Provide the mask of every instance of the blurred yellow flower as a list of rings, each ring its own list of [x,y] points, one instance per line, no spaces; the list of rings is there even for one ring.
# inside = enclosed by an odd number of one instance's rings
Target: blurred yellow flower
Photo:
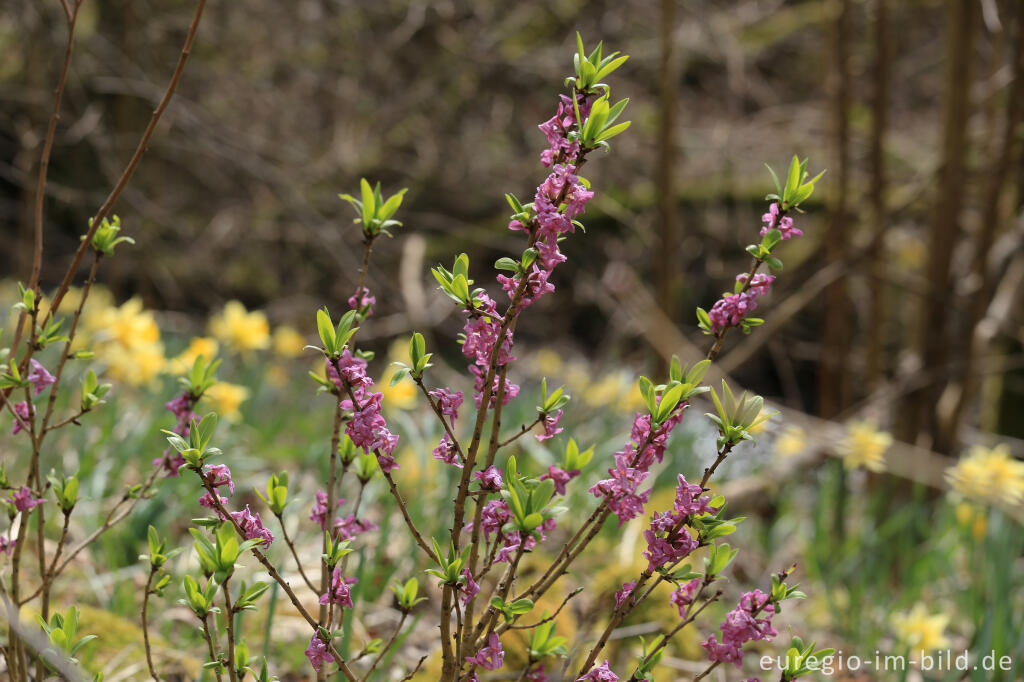
[[[954,492],[973,501],[1011,506],[1021,504],[1024,499],[1024,463],[1015,459],[1006,444],[999,444],[992,448],[981,446],[974,446],[952,467],[947,470],[945,475],[948,483]]]
[[[91,295],[80,323],[81,335],[77,340],[94,352],[97,360],[108,365],[111,377],[120,382],[135,385],[149,384],[166,368],[167,362],[160,337],[161,333],[152,312],[145,309],[140,298],[133,298],[118,306],[111,304],[96,306],[111,300],[101,294],[94,299]],[[76,292],[72,301],[77,306],[81,293]],[[61,310],[65,309],[62,302]]]
[[[162,343],[155,342],[129,348],[117,347],[117,344],[101,344],[97,346],[96,357],[109,365],[109,375],[117,381],[133,385],[143,385],[151,383],[165,368],[167,363]]]
[[[282,388],[288,384],[289,376],[288,372],[284,367],[279,364],[272,364],[267,370],[266,377],[269,384],[277,388]]]
[[[788,458],[797,455],[806,449],[807,445],[807,435],[803,428],[791,425],[784,428],[777,437],[774,444],[777,455],[782,458]]]
[[[961,526],[969,527],[974,538],[979,540],[985,537],[987,529],[987,517],[984,509],[968,502],[960,501],[955,508],[955,513],[957,521]]]
[[[91,332],[95,341],[113,343],[125,349],[132,349],[156,343],[160,338],[160,331],[152,312],[144,309],[141,299],[134,297],[119,306],[110,306],[94,310],[88,314],[83,322],[87,330]]]
[[[949,622],[950,616],[946,614],[930,615],[924,603],[917,603],[911,611],[894,615],[892,619],[893,627],[897,638],[910,648],[912,652],[927,652],[945,648],[949,646],[949,642],[944,633],[945,629]]]
[[[273,335],[273,349],[276,354],[285,357],[296,357],[302,354],[306,341],[305,337],[294,328],[283,324],[275,329]]]
[[[233,350],[243,352],[265,349],[271,345],[270,328],[265,314],[261,311],[247,311],[244,305],[237,301],[229,301],[221,312],[210,319],[209,326],[211,333],[226,346]]]
[[[212,409],[222,418],[231,421],[237,421],[241,418],[240,407],[243,402],[249,398],[250,394],[249,388],[245,386],[223,382],[217,382],[204,393],[203,397],[211,402]]]
[[[846,435],[837,448],[838,454],[842,457],[847,468],[852,469],[862,467],[874,472],[881,472],[886,470],[885,453],[894,440],[891,435],[878,429],[872,421],[852,421],[847,424]]]
[[[637,382],[632,382],[628,391],[623,397],[621,406],[624,412],[631,413],[637,411],[644,403],[644,399]]]
[[[545,348],[537,351],[532,357],[534,369],[541,376],[553,376],[561,373],[564,365],[560,354],[553,350]]]
[[[622,394],[624,387],[619,377],[614,374],[609,374],[588,386],[583,393],[583,402],[588,405],[594,407],[601,407],[613,404],[617,402]]]
[[[183,373],[190,370],[198,356],[202,355],[207,363],[217,355],[219,349],[219,345],[217,341],[211,337],[195,337],[191,339],[188,347],[179,354],[170,364],[170,371],[177,374]]]

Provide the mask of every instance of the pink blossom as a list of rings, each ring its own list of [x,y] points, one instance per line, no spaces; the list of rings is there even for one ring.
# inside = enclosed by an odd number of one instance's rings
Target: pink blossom
[[[631,598],[634,589],[637,581],[630,581],[622,585],[622,586],[615,594],[616,610],[619,610],[626,601]]]
[[[615,673],[610,670],[609,661],[606,659],[601,665],[593,668],[586,674],[577,679],[577,682],[617,682],[619,678]]]
[[[444,462],[457,468],[462,469],[464,465],[460,460],[455,444],[446,432],[443,434],[439,443],[434,449],[432,454],[434,459]]]
[[[26,486],[22,486],[19,490],[11,494],[10,501],[19,512],[25,512],[45,502],[44,498],[39,498],[35,497],[31,489]]]
[[[35,395],[40,394],[45,388],[55,383],[56,379],[53,375],[49,373],[43,365],[34,358],[30,360],[30,371],[26,378],[34,388]]]
[[[496,491],[500,489],[503,483],[502,475],[498,469],[492,465],[484,470],[474,472],[472,476],[472,480],[478,480],[481,486],[481,490],[485,490]]]
[[[670,598],[671,603],[677,606],[681,619],[686,617],[687,607],[692,604],[699,590],[701,582],[701,578],[695,578],[690,581],[681,585],[677,590],[673,592]]]
[[[31,417],[35,413],[34,406],[30,407],[27,401],[23,401],[14,404],[13,408],[15,413],[20,419],[15,419],[11,434],[15,435],[23,430],[22,423],[27,425]]]
[[[480,587],[475,581],[471,571],[467,568],[461,572],[465,579],[465,585],[457,588],[464,593],[460,597],[460,599],[464,605],[469,603],[480,591]]]
[[[328,592],[321,595],[319,602],[322,605],[332,604],[350,608],[354,607],[351,597],[351,586],[357,583],[359,579],[352,577],[342,577],[340,566],[336,566],[333,571],[331,582]]]
[[[564,429],[558,426],[560,420],[563,414],[563,410],[559,410],[553,414],[546,414],[543,419],[544,433],[535,436],[538,442],[542,442],[549,439],[562,432]]]
[[[738,668],[741,664],[743,657],[742,647],[746,642],[758,640],[770,640],[779,634],[772,626],[771,621],[775,611],[774,605],[769,602],[770,596],[758,590],[742,594],[739,604],[726,615],[725,621],[721,623],[722,638],[720,643],[713,634],[701,645],[706,650],[711,661],[734,663]]]
[[[268,546],[273,542],[274,537],[271,531],[263,526],[259,513],[252,513],[248,505],[246,505],[245,509],[240,511],[230,512],[230,516],[241,529],[246,540],[263,540],[264,546]]]
[[[326,529],[327,519],[330,513],[328,509],[328,496],[325,491],[321,490],[315,493],[316,501],[311,511],[309,519],[315,522],[320,526],[322,530]],[[345,498],[334,501],[335,507],[345,503]]]
[[[338,537],[342,540],[350,540],[364,533],[378,529],[377,525],[369,521],[357,519],[354,513],[342,518],[336,518],[334,521],[334,527]]]
[[[458,417],[458,409],[463,402],[463,392],[453,392],[446,388],[439,388],[434,390],[430,391],[429,395],[437,402],[439,409],[443,415],[448,417],[453,424]]]
[[[527,672],[526,678],[527,682],[548,682],[548,677],[545,671],[545,667],[542,663],[531,669]]]
[[[0,554],[9,554],[13,547],[14,543],[6,536],[0,536]]]
[[[487,670],[496,670],[503,666],[504,658],[504,652],[497,634],[493,632],[489,636],[487,646],[483,647],[474,657],[466,657],[466,661]]]
[[[566,495],[566,484],[574,478],[580,475],[580,470],[576,470],[566,471],[554,465],[550,465],[547,473],[539,477],[539,480],[551,479],[554,483],[556,493],[562,495]]]
[[[365,316],[369,317],[373,312],[373,307],[376,302],[375,296],[370,295],[370,290],[364,287],[359,287],[353,295],[348,300],[349,307],[362,312]]]
[[[308,646],[305,651],[306,656],[318,674],[321,670],[321,666],[325,663],[329,663],[334,660],[333,656],[329,651],[326,643],[321,640],[318,634],[314,633]]]
[[[229,468],[225,465],[221,464],[205,466],[203,470],[206,479],[212,487],[217,488],[223,486],[228,486],[228,496],[232,495],[234,491],[234,485]]]
[[[780,217],[780,209],[777,203],[772,203],[769,208],[769,212],[762,216],[762,221],[764,224],[760,232],[760,236],[765,236],[771,229],[776,228],[780,231],[782,240],[786,240],[796,237],[802,236],[803,232],[794,226],[792,217],[784,216]]]

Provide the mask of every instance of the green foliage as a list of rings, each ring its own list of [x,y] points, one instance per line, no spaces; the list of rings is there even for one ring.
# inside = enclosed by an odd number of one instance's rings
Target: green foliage
[[[503,615],[503,617],[506,623],[512,623],[516,617],[527,614],[534,608],[534,603],[531,599],[525,598],[517,599],[511,602],[507,602],[499,596],[493,596],[490,601],[490,606]]]
[[[91,247],[99,254],[113,256],[117,246],[122,243],[136,244],[132,238],[125,236],[119,236],[121,229],[121,221],[119,216],[114,215],[112,219],[103,218],[100,225],[96,230],[91,241]],[[90,229],[93,224],[93,220],[89,219]],[[80,240],[84,241],[87,235],[83,235]]]
[[[337,360],[340,356],[358,329],[356,324],[357,311],[349,310],[344,313],[335,328],[328,309],[325,307],[318,310],[316,316],[317,328],[323,347],[311,346],[306,347],[319,351],[330,360]]]
[[[266,485],[266,491],[265,496],[256,489],[256,493],[260,498],[271,510],[276,516],[280,517],[284,510],[290,503],[288,499],[288,487],[289,477],[287,472],[284,471],[270,476]]]
[[[80,407],[82,412],[88,412],[105,403],[104,397],[109,391],[112,386],[110,383],[99,383],[96,373],[90,368],[86,373],[82,383]]]
[[[53,648],[48,651],[65,656],[74,663],[79,663],[75,656],[86,643],[98,638],[94,635],[86,635],[78,638],[79,617],[80,613],[78,607],[72,606],[64,614],[54,613],[48,622],[37,616],[38,621]]]
[[[544,415],[552,413],[562,408],[571,400],[571,396],[565,393],[565,389],[564,385],[559,387],[549,394],[547,388],[546,378],[543,378],[541,385],[541,403],[537,407],[538,412]]]
[[[561,508],[548,506],[554,497],[555,485],[551,479],[539,480],[520,477],[517,472],[517,462],[515,456],[510,456],[506,462],[501,493],[512,513],[511,528],[516,530],[535,534],[537,528],[548,519],[561,512]]]
[[[407,189],[403,188],[386,200],[382,196],[380,182],[372,187],[364,177],[360,182],[360,200],[348,194],[339,194],[339,197],[349,203],[355,210],[358,217],[353,222],[357,224],[361,224],[364,235],[367,239],[372,239],[383,233],[389,236],[393,236],[388,229],[403,224],[392,218],[400,206]]]
[[[577,51],[574,55],[574,75],[567,78],[565,84],[582,93],[588,93],[594,90],[608,90],[609,86],[600,81],[608,76],[620,67],[628,60],[628,56],[619,56],[619,51],[603,57],[603,41],[588,55],[585,52],[581,35],[577,31]]]
[[[715,423],[719,431],[718,445],[720,449],[727,444],[735,445],[744,440],[754,440],[749,430],[778,413],[761,414],[764,403],[763,398],[744,391],[738,400],[723,378],[721,399],[712,388],[711,394],[716,410],[716,414],[706,413],[707,417]]]
[[[546,610],[542,615],[542,623],[533,629],[529,645],[529,657],[531,661],[537,661],[549,656],[568,656],[568,650],[565,645],[568,641],[566,637],[557,636],[553,635],[555,624],[554,620],[548,620],[549,616]]]
[[[217,422],[217,415],[211,411],[197,424],[193,418],[187,440],[173,431],[162,429],[161,432],[165,434],[167,440],[174,449],[182,455],[188,465],[198,472],[205,462],[206,458],[222,454],[220,449],[208,446]]]
[[[396,580],[391,588],[395,595],[400,610],[404,612],[409,612],[419,603],[426,600],[426,597],[418,597],[419,584],[417,578],[413,577],[407,580],[404,584]]]

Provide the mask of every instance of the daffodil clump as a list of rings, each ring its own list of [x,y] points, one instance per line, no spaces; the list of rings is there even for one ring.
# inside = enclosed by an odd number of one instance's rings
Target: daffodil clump
[[[845,466],[849,469],[863,468],[876,473],[885,471],[887,467],[885,457],[886,452],[893,443],[893,437],[888,433],[880,430],[873,421],[852,421],[847,424],[845,435],[837,447],[837,453],[843,459]]]
[[[1000,444],[990,448],[979,445],[973,447],[952,467],[944,473],[953,494],[977,504],[1007,507],[1020,506],[1024,500],[1024,463],[1015,459],[1006,444]]]

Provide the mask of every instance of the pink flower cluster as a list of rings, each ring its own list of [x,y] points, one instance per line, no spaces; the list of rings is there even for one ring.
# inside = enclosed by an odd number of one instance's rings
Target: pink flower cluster
[[[208,465],[203,468],[203,476],[205,481],[216,490],[222,487],[227,487],[227,496],[222,496],[218,493],[216,499],[208,490],[199,500],[200,505],[219,512],[217,503],[219,502],[220,506],[225,506],[228,502],[234,490],[234,484],[232,480],[230,471],[226,465]]]
[[[339,389],[346,396],[350,391],[355,400],[346,397],[339,403],[342,409],[352,411],[352,418],[346,423],[345,432],[352,440],[354,444],[368,454],[375,453],[381,470],[386,473],[399,468],[392,455],[397,445],[399,437],[388,430],[386,421],[381,413],[382,393],[369,391],[374,382],[366,373],[367,363],[365,359],[353,356],[347,348],[336,361],[327,360],[327,376]]]
[[[353,295],[347,301],[350,307],[360,312],[367,317],[371,316],[373,312],[373,307],[376,302],[375,297],[371,295],[369,289],[360,286]]]
[[[566,484],[571,480],[581,474],[581,471],[577,469],[568,471],[562,469],[554,465],[550,465],[547,473],[539,477],[539,480],[543,480],[550,479],[554,482],[556,493],[562,495],[566,495]]]
[[[322,605],[332,604],[348,608],[354,607],[351,597],[351,586],[357,583],[359,579],[352,577],[343,577],[339,566],[336,566],[333,571],[331,582],[328,592],[322,594],[318,602]]]
[[[708,314],[711,320],[712,331],[716,332],[726,327],[739,325],[746,316],[757,308],[757,299],[768,292],[775,276],[761,273],[754,275],[747,290],[734,294],[727,294],[714,304]],[[746,285],[748,274],[741,274],[735,280]]]
[[[45,502],[44,498],[39,498],[35,497],[31,489],[23,485],[20,489],[12,493],[9,499],[10,503],[20,512],[25,512]]]
[[[334,528],[337,537],[342,540],[351,540],[364,533],[375,530],[379,527],[374,523],[365,519],[358,519],[353,513],[341,518],[341,517],[334,519]]]
[[[615,596],[616,610],[619,610],[626,601],[631,598],[634,589],[636,585],[636,581],[630,581],[623,584],[621,588],[615,592]]]
[[[269,546],[274,541],[274,537],[271,531],[263,526],[259,513],[253,513],[247,504],[245,509],[240,511],[228,512],[235,522],[241,528],[243,535],[246,540],[262,540],[265,546]]]
[[[55,383],[56,381],[55,377],[47,371],[45,367],[35,359],[30,359],[30,372],[26,378],[34,388],[35,395],[39,394],[47,387]]]
[[[449,419],[452,425],[458,418],[458,409],[463,404],[464,397],[462,392],[454,392],[446,388],[437,388],[428,393],[436,402],[441,413]]]
[[[606,659],[601,665],[593,668],[587,673],[579,678],[576,682],[618,682],[619,678],[609,667],[609,661]]]
[[[543,442],[562,432],[563,428],[559,427],[558,425],[563,414],[563,410],[559,410],[553,414],[546,414],[543,419],[544,433],[535,436],[538,442]]]
[[[672,593],[670,600],[672,604],[677,606],[681,618],[685,618],[687,609],[693,602],[699,590],[702,580],[699,578],[694,578],[688,582],[680,585],[678,589]]]
[[[606,497],[612,512],[618,516],[620,525],[642,514],[651,491],[638,492],[639,487],[647,478],[652,464],[663,460],[669,436],[682,419],[682,413],[686,406],[685,402],[679,405],[674,413],[660,426],[652,431],[650,415],[639,413],[635,416],[630,441],[622,451],[615,453],[615,466],[608,470],[612,478],[600,481],[588,490],[596,497]]]
[[[304,653],[316,671],[319,673],[323,664],[332,662],[334,659],[325,642],[321,640],[318,634],[314,633],[307,648]]]
[[[175,398],[165,404],[165,409],[169,410],[176,417],[177,421],[173,431],[184,438],[188,437],[192,421],[197,418],[193,408],[199,399],[187,390]],[[175,477],[179,475],[179,470],[185,463],[183,456],[175,450],[168,448],[157,458],[152,461],[154,467],[163,467],[168,477]]]
[[[326,530],[327,519],[330,514],[328,507],[328,496],[325,491],[321,490],[315,493],[315,501],[310,514],[309,519],[319,525],[322,530]],[[335,507],[345,503],[345,498],[340,498],[334,502]]]
[[[684,558],[697,548],[698,542],[684,527],[689,516],[702,514],[715,510],[710,505],[710,497],[702,495],[703,490],[700,485],[688,483],[683,474],[678,474],[676,492],[673,508],[670,512],[654,513],[649,529],[644,532],[648,547],[642,554],[649,560],[649,569],[654,570],[677,562]]]
[[[15,413],[19,419],[15,419],[11,434],[16,435],[23,430],[22,423],[28,425],[29,420],[35,413],[34,406],[30,406],[27,401],[23,401],[14,404],[13,408]]]
[[[584,121],[589,113],[591,105],[589,98],[582,94],[577,94],[575,106],[572,97],[565,95],[560,95],[560,101],[556,115],[537,127],[545,134],[549,147],[541,156],[541,161],[544,166],[548,167],[573,157],[579,152],[579,146],[577,142],[569,142],[568,137],[569,130],[577,124],[576,115],[576,107]]]
[[[465,584],[457,586],[457,590],[461,592],[460,599],[464,605],[469,603],[480,591],[480,587],[475,581],[470,569],[467,568],[462,570],[462,574],[465,579]]]
[[[769,208],[769,212],[762,216],[762,221],[764,224],[760,232],[760,236],[765,236],[770,230],[776,228],[780,231],[782,240],[786,240],[796,237],[803,236],[803,232],[799,229],[794,227],[793,220],[790,216],[781,215],[780,206],[776,203],[772,203]]]
[[[706,650],[711,661],[733,663],[738,667],[742,664],[743,654],[742,646],[747,642],[758,640],[770,640],[778,634],[770,622],[775,612],[774,604],[769,603],[769,596],[758,589],[742,595],[738,606],[728,613],[725,621],[721,623],[722,641],[718,641],[715,635],[711,635],[701,646]],[[764,613],[762,617],[756,616]]]
[[[472,480],[476,480],[480,482],[480,489],[495,492],[499,491],[503,483],[503,478],[498,468],[492,465],[481,471],[477,471],[472,474]]]
[[[434,449],[432,454],[433,458],[460,469],[464,467],[460,459],[455,444],[446,432],[443,434],[439,443]]]
[[[504,652],[500,641],[497,634],[493,632],[489,636],[487,646],[480,649],[476,656],[470,657],[465,657],[467,662],[488,670],[496,670],[502,667],[504,660]]]

